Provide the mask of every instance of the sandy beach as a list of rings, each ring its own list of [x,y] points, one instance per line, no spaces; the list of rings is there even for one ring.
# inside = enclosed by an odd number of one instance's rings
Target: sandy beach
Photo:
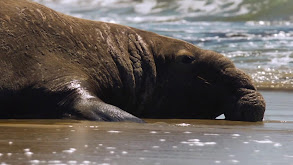
[[[293,93],[285,92],[276,92],[262,91],[263,94],[267,101],[267,111],[264,122],[240,122],[220,120],[163,120],[147,119],[147,124],[99,122],[69,120],[0,120],[0,164],[84,164],[123,165],[131,164],[135,165],[144,164],[160,164],[164,165],[189,164],[288,164],[293,161],[293,144],[292,140],[293,130],[293,118],[292,103]]]

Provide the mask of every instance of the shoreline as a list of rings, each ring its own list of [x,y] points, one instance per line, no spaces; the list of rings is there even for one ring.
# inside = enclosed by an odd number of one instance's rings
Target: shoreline
[[[279,92],[290,92],[288,93],[292,92],[293,94],[293,85],[291,88],[277,87],[271,88],[273,87],[261,87],[257,86],[257,88],[256,86],[257,90],[261,92],[264,91]]]
[[[266,110],[265,114],[264,121],[293,121],[293,91],[289,91],[271,90],[259,90],[259,91],[263,96],[266,102]]]

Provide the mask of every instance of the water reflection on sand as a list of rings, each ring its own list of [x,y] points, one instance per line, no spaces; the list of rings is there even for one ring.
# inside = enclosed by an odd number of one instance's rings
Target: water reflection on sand
[[[267,91],[263,93],[267,103],[267,110],[264,122],[236,122],[221,120],[153,120],[148,119],[146,124],[126,123],[97,122],[68,120],[0,120],[0,164],[59,164],[73,165],[78,164],[127,165],[164,164],[169,165],[188,164],[192,165],[197,164],[288,164],[293,161],[293,113],[292,109],[293,105],[292,99],[293,93],[283,92]]]
[[[235,122],[220,120],[215,121],[201,120],[147,120],[148,124],[95,122],[67,120],[0,120],[0,164],[92,164],[190,164],[238,164],[259,163],[264,164],[277,163],[285,163],[293,160],[293,145],[292,140],[293,134],[293,129],[282,129],[282,127],[274,127],[275,124],[284,124],[293,126],[292,122],[285,123],[270,121],[257,123],[239,122]]]

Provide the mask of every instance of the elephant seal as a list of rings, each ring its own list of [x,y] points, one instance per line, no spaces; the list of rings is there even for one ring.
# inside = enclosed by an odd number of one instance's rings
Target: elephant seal
[[[62,14],[39,4],[25,0],[0,0],[0,118],[60,118],[65,117],[101,121],[124,121],[143,122],[140,118],[178,118],[201,119],[213,119],[224,113],[226,120],[255,121],[262,121],[265,110],[265,101],[253,84],[250,77],[235,67],[229,59],[215,52],[201,49],[187,42],[159,35],[154,33],[120,25],[76,18]]]

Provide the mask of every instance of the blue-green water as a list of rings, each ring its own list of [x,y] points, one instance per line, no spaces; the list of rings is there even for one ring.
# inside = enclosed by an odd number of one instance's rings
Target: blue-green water
[[[122,24],[151,31],[164,35],[184,40],[192,43],[202,48],[216,51],[221,53],[233,60],[236,66],[244,70],[251,75],[257,85],[261,89],[279,89],[288,90],[293,88],[293,1],[289,0],[264,0],[260,1],[254,0],[34,0],[56,10],[70,15],[87,19],[103,21]]]

